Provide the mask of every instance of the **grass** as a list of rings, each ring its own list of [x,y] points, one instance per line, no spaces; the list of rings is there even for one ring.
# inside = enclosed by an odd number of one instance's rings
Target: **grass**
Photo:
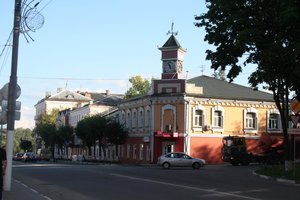
[[[300,179],[300,164],[297,164],[293,170],[286,172],[285,170],[285,166],[283,165],[266,165],[257,170],[256,173],[259,174],[269,176],[275,178],[280,178],[285,179],[294,180],[299,183]]]

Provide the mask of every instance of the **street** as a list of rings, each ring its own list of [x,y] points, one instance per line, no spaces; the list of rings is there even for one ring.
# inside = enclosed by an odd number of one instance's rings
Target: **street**
[[[285,200],[299,199],[300,193],[300,189],[299,185],[276,182],[275,181],[263,179],[253,175],[252,171],[258,167],[257,165],[243,166],[233,166],[225,164],[221,165],[208,165],[198,171],[191,168],[173,168],[165,170],[157,166],[141,165],[143,166],[121,165],[80,165],[56,163],[14,163],[13,172],[13,180],[21,183],[36,191],[46,199],[59,200],[83,200],[102,199],[106,200],[121,199],[141,199],[145,200],[160,199],[170,199],[175,200],[184,199],[250,199],[255,200],[264,199],[287,199]]]

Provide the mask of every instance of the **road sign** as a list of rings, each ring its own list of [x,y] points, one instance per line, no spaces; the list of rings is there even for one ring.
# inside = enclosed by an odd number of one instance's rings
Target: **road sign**
[[[9,84],[10,83],[6,83],[2,88],[0,91],[0,100],[8,100]],[[16,88],[16,100],[21,94],[21,89],[19,85],[17,83]]]

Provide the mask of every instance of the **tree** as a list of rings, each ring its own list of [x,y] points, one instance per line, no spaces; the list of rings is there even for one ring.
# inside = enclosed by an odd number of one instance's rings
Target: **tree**
[[[22,140],[23,140],[31,141],[32,144],[34,144],[34,139],[32,130],[28,128],[27,129],[21,128],[17,128],[15,131],[14,143],[14,147],[13,151],[14,153],[21,152],[22,149],[20,148],[20,144]]]
[[[38,121],[35,128],[34,129],[34,133],[41,137],[45,144],[45,146],[47,149],[49,146],[52,152],[52,156],[54,156],[54,149],[55,145],[58,141],[58,136],[55,124],[59,110],[55,109],[53,110],[52,110],[50,114],[44,113],[39,116]]]
[[[95,144],[96,138],[97,137],[93,134],[91,126],[91,118],[89,117],[85,117],[84,119],[80,120],[77,124],[75,131],[76,135],[82,140],[83,145],[87,146],[89,150],[89,155],[91,155],[91,147]]]
[[[21,142],[19,146],[23,151],[24,149],[24,152],[31,151],[32,149],[32,142],[28,140],[22,140],[21,138]]]
[[[223,81],[226,81],[226,76],[225,78],[226,74],[225,76],[225,71],[219,68],[218,70],[214,71],[215,72],[211,75],[215,78]]]
[[[207,13],[195,17],[197,27],[204,27],[206,31],[205,40],[216,47],[215,50],[207,50],[207,59],[211,61],[213,70],[220,68],[223,70],[230,66],[227,76],[232,82],[242,71],[242,67],[248,66],[253,64],[257,66],[256,70],[249,76],[249,82],[253,88],[257,89],[258,85],[263,84],[267,84],[266,88],[272,91],[274,99],[281,116],[284,136],[285,150],[285,156],[286,160],[291,160],[290,148],[287,131],[288,125],[288,101],[289,91],[294,91],[299,97],[300,93],[300,68],[299,64],[300,56],[300,2],[291,0],[284,1],[278,0],[272,0],[266,1],[262,0],[254,1],[246,0],[242,1],[238,0],[229,1],[215,0],[206,0],[206,4],[208,9]]]
[[[129,89],[125,94],[125,99],[133,98],[134,97],[141,96],[147,94],[150,88],[151,83],[146,79],[143,79],[140,75],[136,75],[138,76],[132,77],[129,80],[129,81],[132,85]]]
[[[119,123],[115,121],[111,121],[111,122],[107,124],[105,131],[105,135],[107,139],[107,143],[108,142],[112,144],[116,145],[116,153],[118,153],[118,145],[121,145],[125,143],[128,135],[128,131]]]
[[[64,146],[66,150],[66,154],[68,157],[68,148],[72,143],[74,140],[74,131],[73,127],[69,126],[60,126],[58,129],[58,146],[62,148]]]

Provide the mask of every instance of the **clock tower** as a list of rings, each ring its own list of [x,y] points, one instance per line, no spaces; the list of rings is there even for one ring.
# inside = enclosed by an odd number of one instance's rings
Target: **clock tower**
[[[180,45],[175,36],[175,34],[172,29],[170,38],[166,41],[166,43],[158,50],[161,50],[162,70],[162,74],[161,78],[164,79],[182,79],[182,70],[184,55],[186,51]]]
[[[161,79],[153,81],[154,85],[153,89],[153,94],[157,94],[180,93],[180,94],[185,93],[186,87],[186,81],[183,77],[182,69],[183,63],[184,55],[186,51],[180,45],[175,36],[177,33],[173,33],[173,22],[172,24],[172,28],[169,32],[171,35],[162,47],[158,48],[161,52],[162,70]]]

